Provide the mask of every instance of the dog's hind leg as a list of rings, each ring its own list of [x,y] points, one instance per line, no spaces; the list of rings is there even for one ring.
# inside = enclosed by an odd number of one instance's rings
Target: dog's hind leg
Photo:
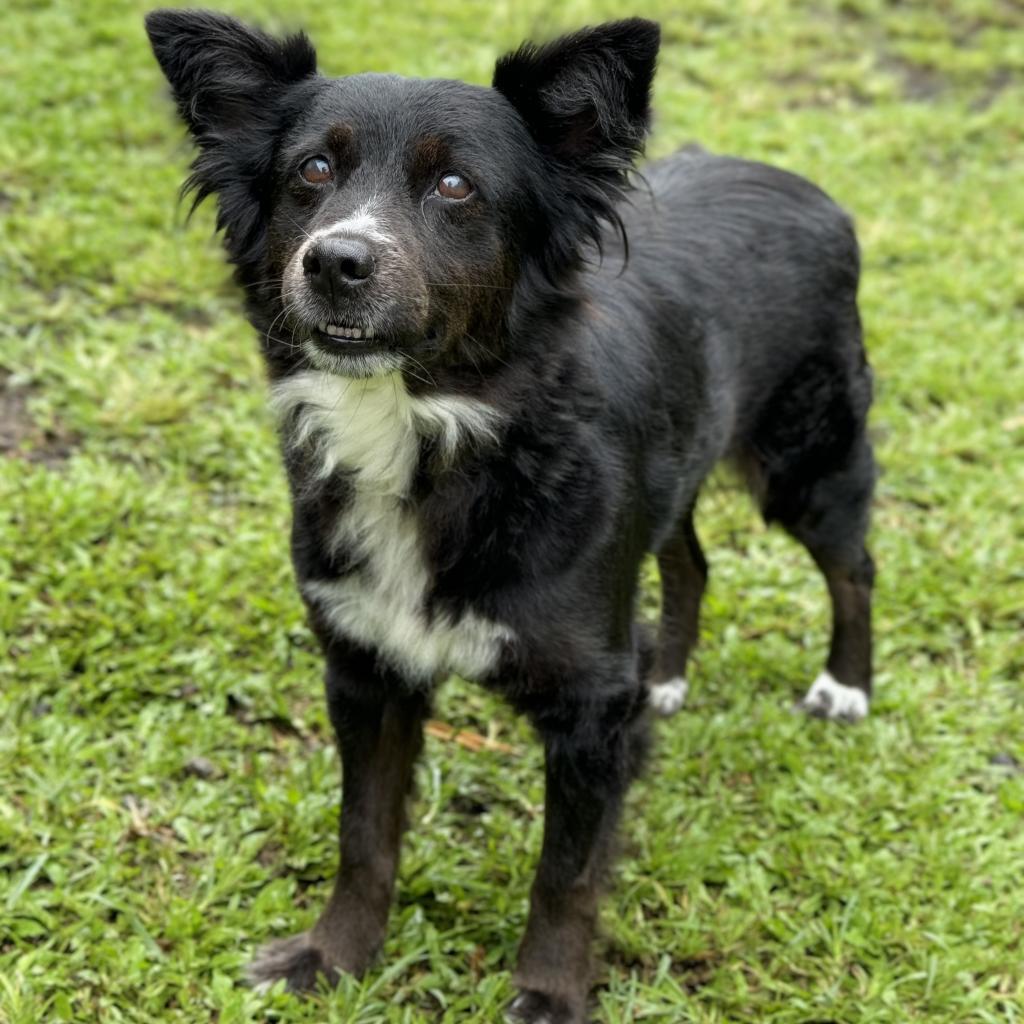
[[[695,531],[692,505],[679,520],[657,555],[662,591],[662,611],[653,670],[649,677],[649,704],[656,713],[668,716],[679,710],[687,696],[686,666],[698,636],[700,606],[708,575],[708,566]]]
[[[871,608],[875,568],[865,543],[875,471],[870,446],[865,441],[854,454],[852,462],[844,470],[818,480],[811,489],[805,513],[793,522],[782,523],[791,534],[803,543],[824,575],[831,601],[832,623],[830,647],[824,671],[819,674],[798,706],[813,716],[857,722],[868,714],[872,683],[872,637]]]
[[[875,568],[865,545],[877,469],[865,425],[872,395],[872,376],[863,352],[859,322],[855,308],[847,306],[829,324],[830,328],[777,383],[760,405],[757,419],[740,450],[740,462],[758,499],[766,522],[777,522],[808,549],[825,578],[832,605],[832,638],[826,665],[800,703],[801,708],[812,716],[856,722],[868,713],[872,681],[871,601]]]
[[[871,608],[874,566],[865,544],[876,471],[872,452],[862,421],[856,424],[852,437],[832,451],[833,458],[806,460],[788,465],[782,471],[765,474],[762,501],[766,521],[776,521],[806,547],[825,578],[831,602],[832,624],[830,649],[824,670],[816,678],[798,706],[811,716],[857,722],[868,714],[872,682],[872,639]]]

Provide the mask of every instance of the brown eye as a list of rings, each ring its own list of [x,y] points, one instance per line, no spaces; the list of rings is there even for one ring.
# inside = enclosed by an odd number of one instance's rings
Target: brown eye
[[[458,174],[450,173],[443,176],[436,185],[436,193],[445,199],[460,200],[468,198],[473,192],[473,187],[469,180]]]
[[[327,159],[321,156],[314,156],[304,162],[299,171],[300,175],[306,182],[319,185],[329,182],[333,177],[333,172],[330,164]]]

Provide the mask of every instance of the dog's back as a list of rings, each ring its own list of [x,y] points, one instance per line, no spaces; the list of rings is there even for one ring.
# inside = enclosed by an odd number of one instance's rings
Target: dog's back
[[[717,460],[729,457],[743,469],[768,518],[784,520],[804,477],[819,475],[822,466],[843,464],[863,439],[863,425],[871,398],[871,374],[864,355],[857,304],[859,253],[851,219],[830,197],[805,179],[769,165],[711,154],[693,145],[645,168],[638,189],[619,207],[629,256],[618,232],[608,229],[598,269],[587,277],[591,330],[597,338],[595,364],[604,383],[609,418],[621,433],[623,421],[634,417],[644,440],[652,491],[656,522],[665,503],[674,510],[692,501],[696,487]],[[658,461],[664,448],[683,454],[668,467]]]
[[[688,403],[703,397],[688,393],[685,383],[699,363],[708,379],[705,414],[715,419],[714,455],[740,454],[762,427],[782,383],[825,365],[847,383],[849,402],[862,417],[870,399],[869,372],[864,361],[856,299],[859,271],[858,247],[850,219],[826,194],[805,179],[769,165],[710,154],[695,146],[645,167],[641,184],[620,210],[629,245],[628,265],[622,268],[620,240],[610,231],[601,268],[589,280],[590,300],[603,315],[622,323],[627,335],[612,362],[651,361],[657,381]]]

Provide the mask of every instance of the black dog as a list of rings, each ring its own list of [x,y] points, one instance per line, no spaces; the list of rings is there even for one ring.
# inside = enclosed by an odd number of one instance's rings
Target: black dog
[[[303,35],[277,40],[215,13],[160,11],[146,20],[151,42],[199,150],[187,188],[219,197],[219,222],[267,362],[294,505],[292,551],[297,579],[326,656],[327,699],[343,762],[341,866],[328,906],[310,931],[270,946],[252,965],[252,979],[310,989],[320,975],[364,971],[383,939],[398,860],[404,805],[432,690],[453,672],[487,685],[529,716],[546,744],[546,831],[517,969],[512,1018],[536,1023],[582,1022],[599,887],[623,797],[642,755],[649,706],[666,713],[681,705],[707,569],[692,523],[697,492],[716,461],[728,458],[740,467],[763,511],[805,545],[828,581],[834,621],[827,667],[802,702],[811,714],[853,720],[866,714],[871,680],[870,600],[873,569],[864,545],[875,469],[864,426],[872,392],[857,311],[858,250],[849,218],[814,185],[777,169],[689,149],[646,168],[642,187],[631,189],[631,169],[645,142],[659,28],[643,19],[606,24],[539,47],[528,44],[497,62],[492,88],[370,73],[337,80],[317,75],[313,48]],[[639,565],[649,550],[659,557],[665,609],[654,644],[633,623]]]

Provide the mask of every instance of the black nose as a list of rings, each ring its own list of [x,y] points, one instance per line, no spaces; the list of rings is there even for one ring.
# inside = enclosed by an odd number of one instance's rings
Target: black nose
[[[329,238],[318,239],[309,247],[303,256],[303,268],[306,278],[312,287],[327,298],[333,299],[346,290],[364,283],[374,273],[375,261],[373,253],[368,243],[356,238]]]

